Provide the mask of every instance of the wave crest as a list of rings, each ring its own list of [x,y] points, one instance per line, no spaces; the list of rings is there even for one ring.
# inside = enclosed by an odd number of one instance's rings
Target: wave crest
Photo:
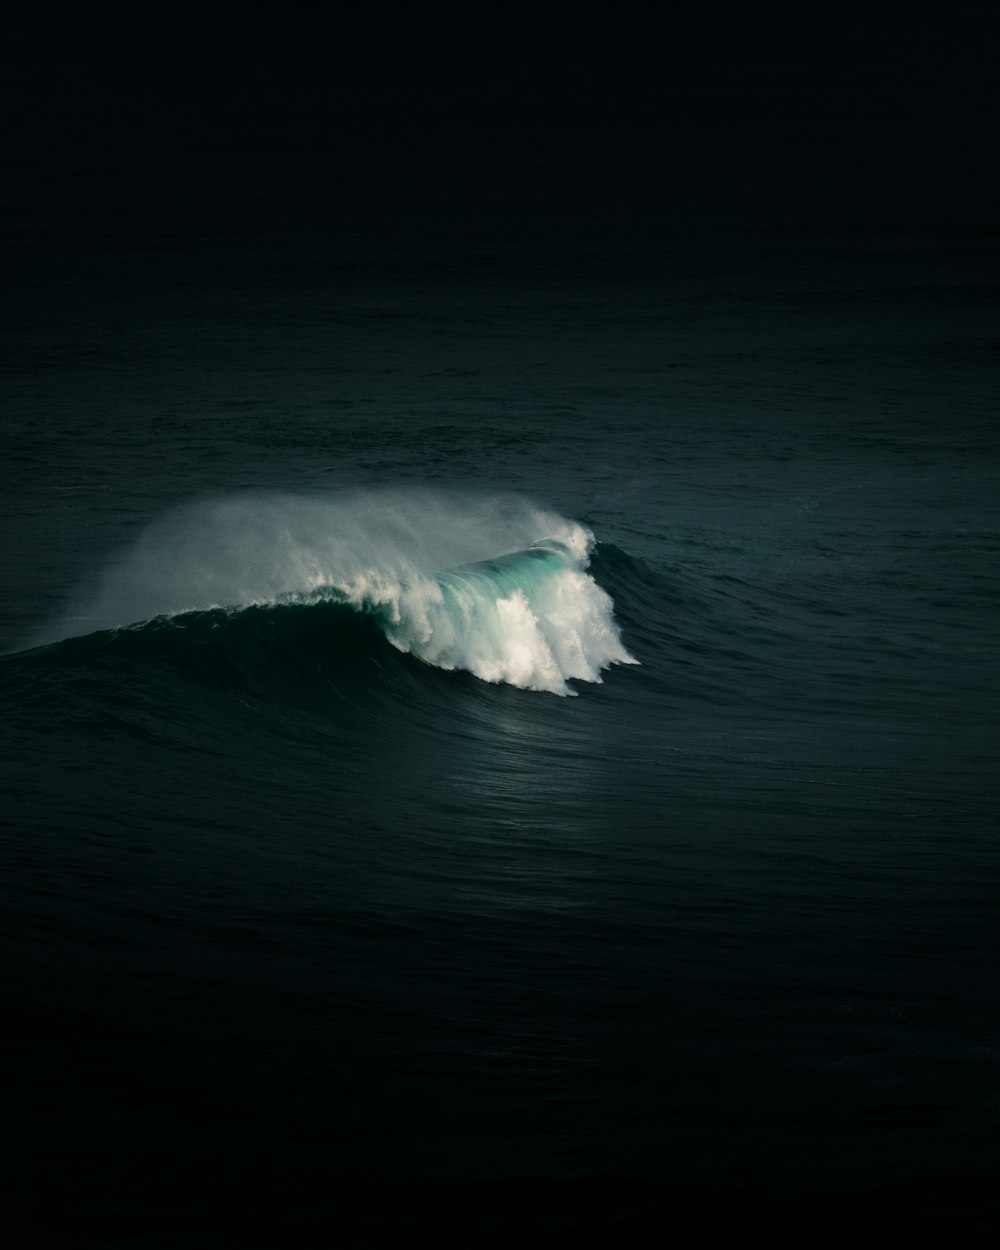
[[[256,605],[330,600],[373,616],[391,645],[441,669],[465,669],[485,681],[570,695],[569,679],[599,682],[601,671],[615,663],[635,663],[621,641],[610,598],[587,571],[594,537],[584,526],[510,496],[472,496],[445,492],[382,490],[329,499],[273,494],[233,496],[181,506],[154,523],[103,573],[97,592],[82,599],[43,641],[136,624],[153,618],[214,609],[237,610]]]

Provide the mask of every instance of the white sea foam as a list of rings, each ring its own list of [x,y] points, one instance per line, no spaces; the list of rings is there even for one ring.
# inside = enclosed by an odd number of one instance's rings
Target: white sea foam
[[[621,641],[610,598],[586,571],[594,537],[584,526],[515,497],[474,495],[423,490],[375,490],[328,498],[275,494],[242,494],[193,503],[175,509],[153,524],[105,571],[98,590],[49,632],[44,641],[194,611],[329,597],[375,614],[391,644],[443,669],[466,669],[484,680],[563,694],[571,693],[567,679],[599,681],[601,670],[614,663],[634,663]]]

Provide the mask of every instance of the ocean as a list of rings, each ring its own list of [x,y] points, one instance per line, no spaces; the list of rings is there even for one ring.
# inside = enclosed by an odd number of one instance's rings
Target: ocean
[[[532,166],[515,179],[485,162],[471,173],[301,186],[85,182],[63,193],[6,192],[0,639],[4,1135],[0,1219],[9,1246],[154,1248],[643,1244],[650,1234],[693,1246],[712,1236],[780,1244],[991,1244],[1000,1190],[1000,1013],[997,1009],[1000,444],[997,419],[1000,274],[994,201],[870,168],[850,179]]]

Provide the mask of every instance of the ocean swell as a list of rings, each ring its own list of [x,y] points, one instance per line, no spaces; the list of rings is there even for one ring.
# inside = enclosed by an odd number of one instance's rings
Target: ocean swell
[[[178,507],[154,523],[102,573],[96,592],[79,596],[72,610],[39,640],[45,642],[205,610],[239,611],[254,606],[324,601],[344,604],[373,617],[392,646],[441,669],[465,669],[483,680],[565,695],[573,693],[569,680],[600,682],[602,670],[616,663],[635,663],[621,641],[610,598],[587,571],[594,540],[587,528],[517,497],[380,489],[329,499],[282,494],[228,496]]]

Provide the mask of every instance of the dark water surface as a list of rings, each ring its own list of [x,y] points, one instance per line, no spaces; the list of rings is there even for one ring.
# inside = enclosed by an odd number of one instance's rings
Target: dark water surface
[[[996,1214],[1000,1104],[997,805],[1000,285],[992,202],[925,186],[918,197],[884,179],[728,185],[602,171],[506,180],[487,169],[461,183],[427,178],[384,195],[363,179],[337,193],[90,187],[69,197],[9,195],[4,203],[2,613],[4,1064],[6,1092],[3,1214],[19,1244],[64,1247],[221,1247],[443,1244],[635,1244],[641,1228],[690,1239],[735,1230],[805,1244],[884,1235],[983,1245]]]

